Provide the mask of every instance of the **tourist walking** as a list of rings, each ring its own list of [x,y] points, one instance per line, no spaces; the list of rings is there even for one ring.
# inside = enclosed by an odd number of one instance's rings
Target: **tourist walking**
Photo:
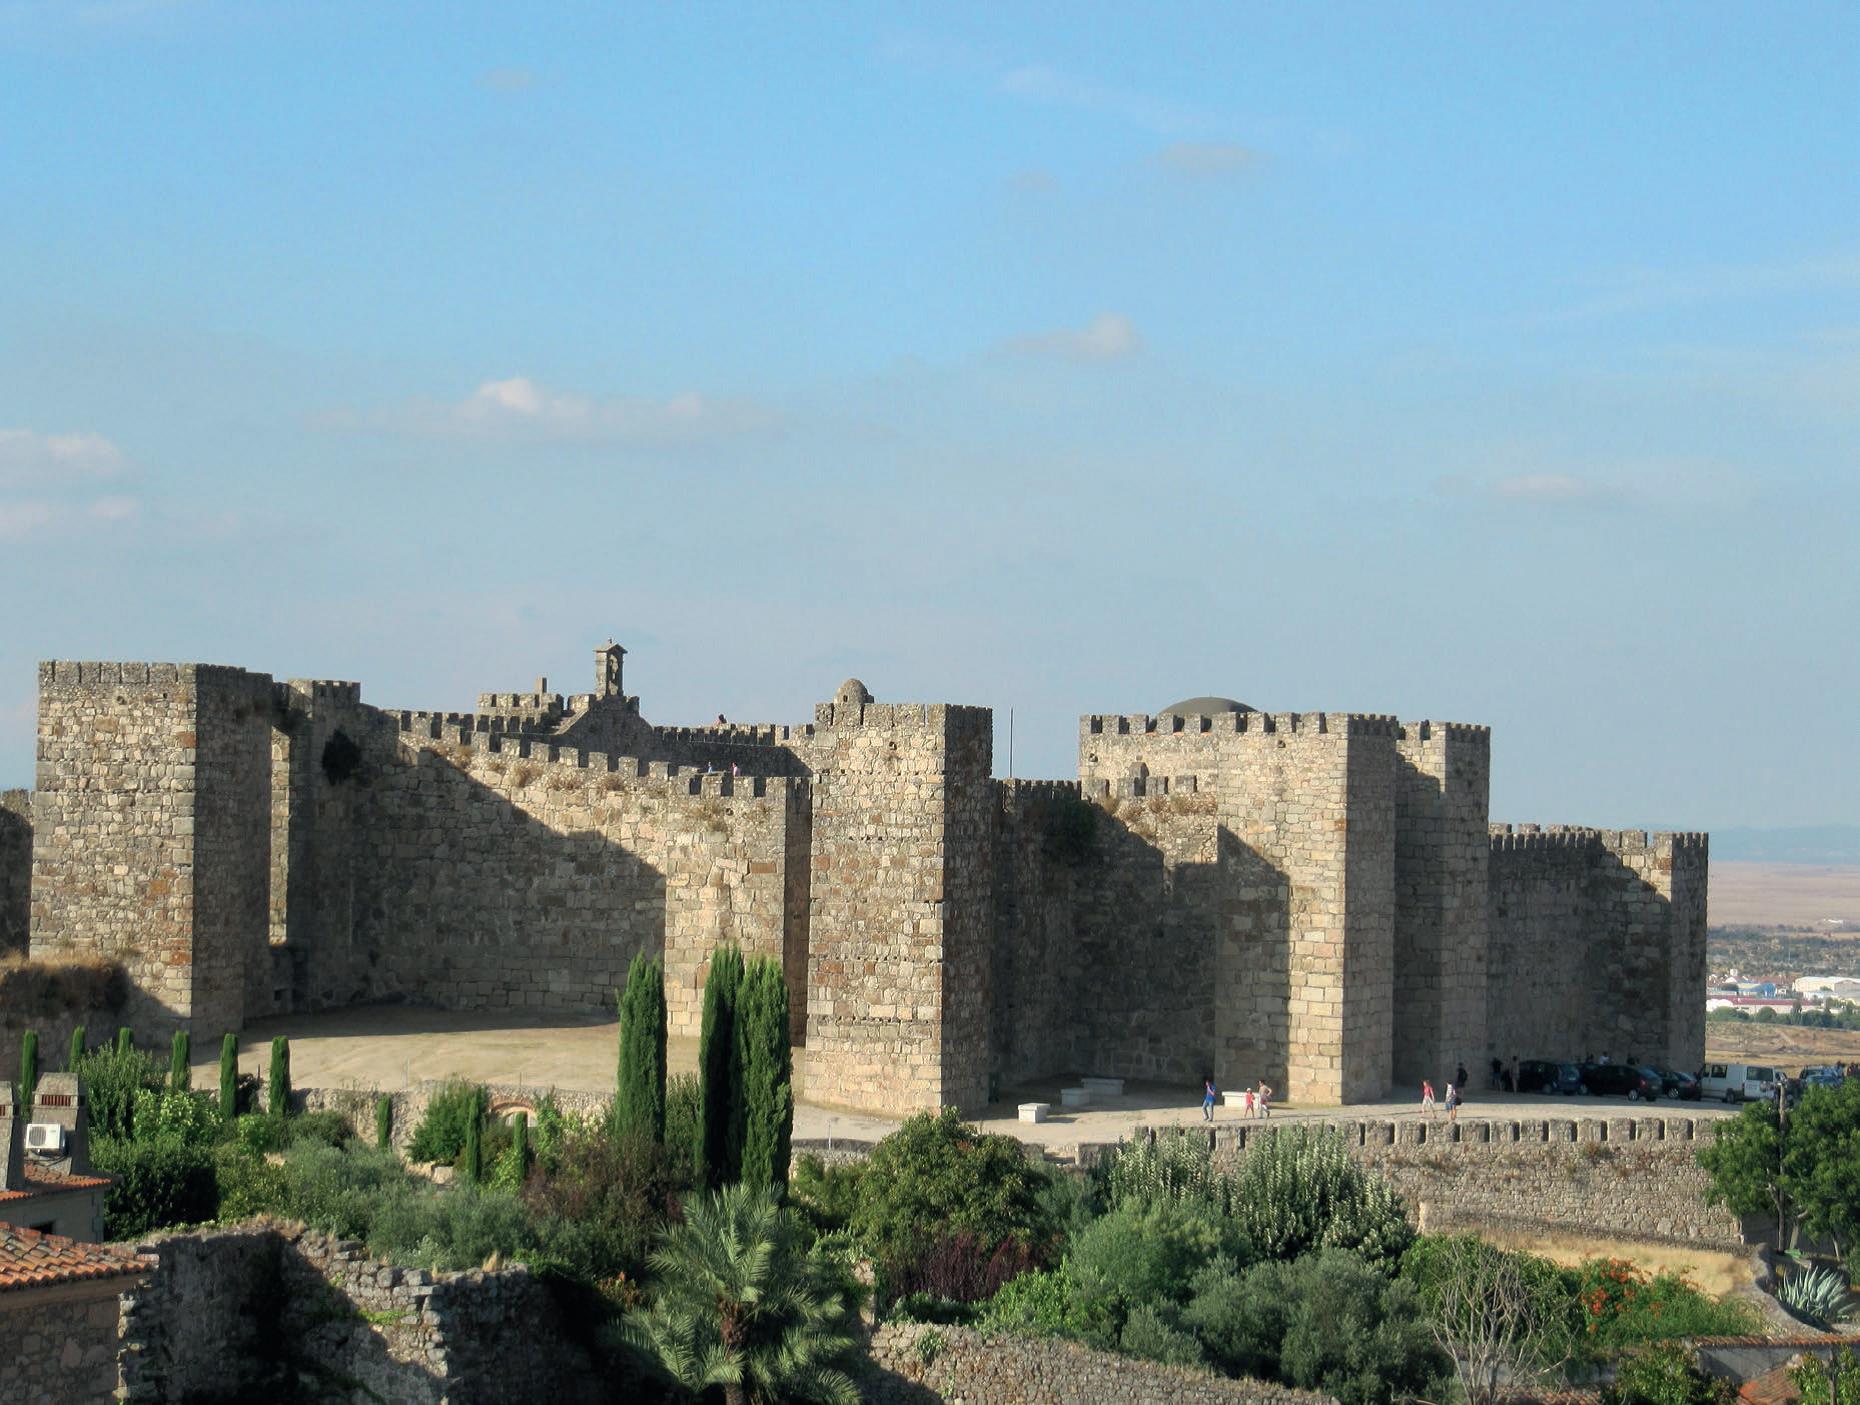
[[[1435,1113],[1436,1103],[1435,1090],[1430,1080],[1423,1079],[1421,1105],[1420,1109],[1423,1114],[1431,1117]]]
[[[1258,1086],[1256,1100],[1258,1115],[1263,1118],[1270,1118],[1270,1101],[1273,1091],[1262,1078]]]
[[[1202,1107],[1204,1121],[1210,1122],[1214,1121],[1214,1109],[1217,1092],[1216,1086],[1212,1078],[1204,1078],[1204,1097]]]
[[[1446,1090],[1445,1099],[1445,1105],[1449,1122],[1452,1123],[1457,1121],[1457,1115],[1460,1099],[1459,1086],[1453,1083],[1449,1083]]]
[[[1255,1112],[1255,1095],[1252,1088],[1248,1087],[1243,1094],[1243,1116],[1251,1120]]]

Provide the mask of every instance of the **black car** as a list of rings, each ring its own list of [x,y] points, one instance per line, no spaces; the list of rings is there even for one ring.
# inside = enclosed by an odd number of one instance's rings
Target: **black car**
[[[1656,1101],[1663,1092],[1664,1082],[1660,1074],[1652,1069],[1633,1065],[1612,1064],[1582,1064],[1580,1068],[1582,1082],[1591,1094],[1603,1096],[1625,1096],[1632,1100]]]
[[[1682,1100],[1697,1100],[1701,1098],[1702,1092],[1698,1079],[1695,1075],[1671,1069],[1657,1069],[1662,1081],[1664,1096]]]
[[[1550,1094],[1575,1095],[1584,1091],[1579,1068],[1575,1064],[1536,1060],[1521,1061],[1518,1070],[1517,1091],[1521,1093],[1536,1092]]]

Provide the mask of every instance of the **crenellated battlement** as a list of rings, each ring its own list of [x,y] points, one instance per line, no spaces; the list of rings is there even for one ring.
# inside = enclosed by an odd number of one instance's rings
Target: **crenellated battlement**
[[[55,660],[39,662],[39,682],[41,687],[60,687],[205,683],[210,684],[242,683],[251,680],[271,681],[269,676],[233,666],[217,664]]]
[[[1290,734],[1320,734],[1353,737],[1397,737],[1402,724],[1392,715],[1336,712],[1272,713],[1255,711],[1212,714],[1086,714],[1081,719],[1082,736],[1157,736],[1202,735],[1211,737],[1240,736],[1278,736]]]
[[[1664,852],[1703,854],[1707,849],[1709,840],[1707,833],[1633,830],[1613,830],[1579,826],[1495,823],[1488,827],[1493,852],[1542,852],[1599,849],[1615,853]]]
[[[654,734],[668,744],[676,746],[694,744],[757,747],[780,747],[811,739],[815,730],[813,723],[796,726],[781,724],[726,724],[721,726],[699,727],[653,727]]]
[[[859,727],[918,730],[929,730],[951,725],[962,727],[992,727],[992,710],[985,707],[951,704],[825,702],[816,705],[815,729]]]
[[[292,679],[276,685],[282,699],[292,695],[305,701],[351,705],[359,704],[361,697],[361,683],[352,681],[336,680]]]
[[[1401,740],[1424,742],[1444,737],[1448,741],[1490,748],[1491,728],[1485,725],[1450,722],[1424,719],[1416,721],[1404,721],[1399,724],[1399,736]]]
[[[996,808],[1004,813],[1022,814],[1071,802],[1076,804],[1082,797],[1082,785],[1077,780],[995,780]]]

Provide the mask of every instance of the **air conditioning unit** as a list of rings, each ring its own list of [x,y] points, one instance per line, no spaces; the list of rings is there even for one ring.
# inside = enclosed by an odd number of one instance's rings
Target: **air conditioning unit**
[[[29,1123],[26,1129],[25,1145],[28,1151],[56,1156],[64,1150],[66,1128],[60,1123]]]

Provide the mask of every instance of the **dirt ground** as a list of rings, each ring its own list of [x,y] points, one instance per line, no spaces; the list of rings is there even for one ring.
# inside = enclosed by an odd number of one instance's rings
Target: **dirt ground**
[[[241,1036],[240,1070],[264,1076],[274,1034],[290,1038],[293,1082],[298,1087],[359,1088],[396,1091],[426,1080],[459,1077],[476,1082],[607,1093],[614,1087],[618,1024],[609,1018],[508,1018],[385,1005],[271,1020],[252,1025]],[[1082,1109],[1063,1109],[1059,1090],[1076,1079],[1056,1078],[1004,1090],[1003,1098],[975,1119],[986,1129],[1055,1148],[1120,1140],[1141,1125],[1192,1125],[1201,1122],[1199,1089],[1129,1081],[1123,1094]],[[1465,1107],[1466,1117],[1629,1116],[1645,1109],[1620,1099],[1507,1096],[1474,1090]],[[796,1049],[796,1137],[877,1140],[896,1128],[896,1120],[807,1102],[804,1049]],[[1273,1121],[1420,1116],[1414,1097],[1403,1095],[1350,1107],[1303,1108],[1276,1102]],[[217,1048],[196,1047],[195,1087],[212,1088],[217,1081]],[[673,1073],[695,1069],[695,1040],[673,1040],[667,1059]],[[1721,1104],[1656,1103],[1661,1114],[1717,1116],[1728,1112]],[[1050,1102],[1051,1119],[1038,1125],[1018,1121],[1018,1103]],[[1223,1125],[1240,1119],[1239,1110],[1221,1106],[1215,1117]]]
[[[1856,938],[1856,955],[1860,958],[1860,866],[1832,866],[1713,861],[1709,869],[1709,919],[1713,926],[1799,926],[1841,931],[1824,925],[1828,919],[1843,919]]]
[[[1804,1067],[1860,1060],[1860,1031],[1827,1030],[1740,1022],[1708,1022],[1706,1026],[1707,1060],[1753,1062],[1778,1067],[1794,1075]]]

